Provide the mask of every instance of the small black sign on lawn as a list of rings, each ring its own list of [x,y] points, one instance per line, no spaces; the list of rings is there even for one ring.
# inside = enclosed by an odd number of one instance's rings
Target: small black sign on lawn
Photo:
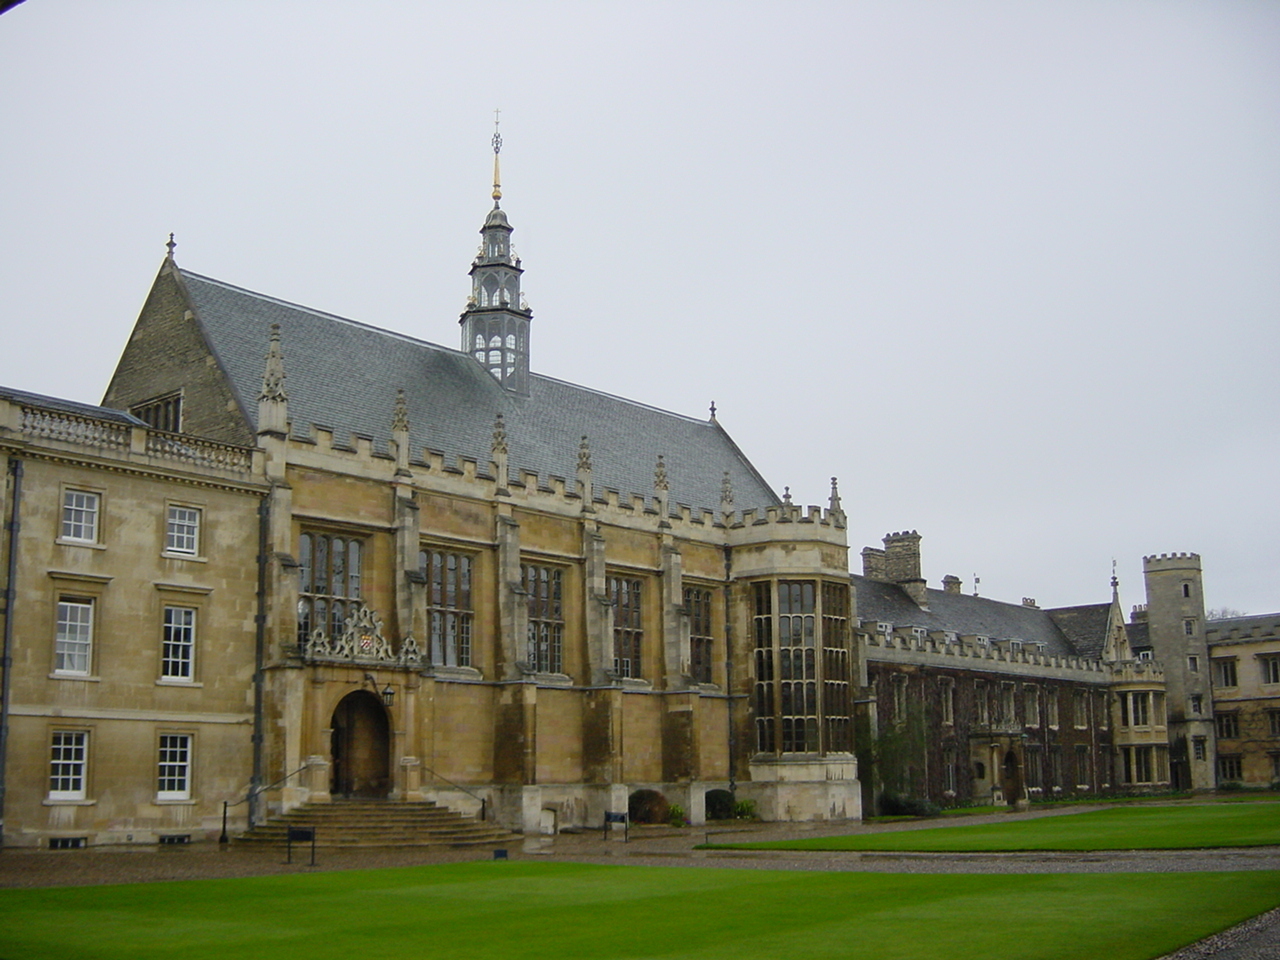
[[[621,823],[624,827],[624,842],[629,842],[629,818],[627,812],[618,812],[606,811],[604,815],[603,831],[603,839],[608,840],[611,824]]]
[[[294,842],[309,842],[311,846],[310,866],[316,866],[316,827],[288,827],[287,832],[287,863],[292,863],[292,846]]]

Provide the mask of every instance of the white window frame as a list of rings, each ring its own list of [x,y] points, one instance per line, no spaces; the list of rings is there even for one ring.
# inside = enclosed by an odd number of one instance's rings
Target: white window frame
[[[76,676],[87,676],[91,674],[93,663],[93,645],[95,602],[92,598],[65,596],[60,596],[57,601],[56,614],[54,672],[59,675]],[[73,618],[72,613],[81,615]]]
[[[62,492],[62,505],[58,541],[70,543],[95,544],[99,542],[102,498],[100,493],[77,488],[64,488]]]
[[[1280,683],[1280,656],[1273,654],[1259,656],[1260,678],[1263,685],[1271,685]]]
[[[201,530],[203,517],[201,508],[185,504],[169,503],[166,512],[165,554],[194,557],[199,555]]]
[[[191,782],[193,743],[193,735],[184,733],[162,733],[159,737],[157,757],[157,801],[185,801],[191,799]]]
[[[52,801],[83,801],[87,796],[88,731],[80,730],[54,730],[51,735],[49,757],[49,781],[48,799]]]
[[[1212,658],[1212,680],[1215,687],[1233,688],[1238,686],[1238,667],[1237,658],[1233,657]]]
[[[197,609],[187,606],[166,604],[163,611],[160,679],[172,682],[193,682],[195,678],[195,652],[197,617]]]

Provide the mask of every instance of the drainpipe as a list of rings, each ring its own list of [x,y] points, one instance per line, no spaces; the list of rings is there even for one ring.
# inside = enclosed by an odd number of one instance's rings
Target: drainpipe
[[[8,460],[8,469],[13,478],[10,519],[6,526],[8,531],[8,550],[4,597],[4,626],[2,642],[0,649],[0,668],[3,672],[3,678],[0,684],[0,847],[3,843],[5,812],[7,753],[11,692],[13,616],[16,593],[16,580],[20,524],[20,506],[23,469],[23,462],[15,457]]]
[[[248,813],[248,826],[251,831],[258,821],[262,801],[259,792],[263,783],[264,709],[264,676],[266,616],[267,554],[270,512],[270,495],[261,499],[259,506],[257,593],[256,592],[257,611],[255,617],[255,652],[253,732],[252,737],[253,752]]]
[[[724,606],[725,628],[726,699],[728,720],[728,760],[729,790],[732,802],[736,802],[735,757],[736,743],[733,710],[734,689],[733,684],[733,637],[731,596],[732,582],[732,549],[728,544],[723,547],[725,571]]]

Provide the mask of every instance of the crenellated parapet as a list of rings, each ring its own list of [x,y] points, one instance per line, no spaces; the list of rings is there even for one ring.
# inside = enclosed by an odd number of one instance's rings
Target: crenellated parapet
[[[1201,570],[1201,559],[1199,554],[1189,552],[1185,553],[1164,553],[1157,555],[1143,556],[1144,572],[1151,572],[1163,570]]]
[[[1144,686],[1163,690],[1165,683],[1165,671],[1158,661],[1126,660],[1107,664],[1111,672],[1112,683],[1116,685],[1133,686]]]
[[[323,469],[339,469],[344,473],[378,481],[397,480],[425,490],[487,501],[502,490],[504,501],[557,515],[576,516],[589,511],[599,521],[633,528],[689,535],[703,540],[709,536],[733,546],[817,542],[844,549],[846,545],[846,516],[836,500],[835,508],[785,503],[741,510],[715,511],[668,499],[670,486],[665,486],[665,466],[658,471],[654,489],[646,492],[624,492],[596,485],[584,486],[582,477],[541,474],[508,462],[505,449],[488,462],[427,448],[404,457],[395,446],[359,433],[340,438],[325,425],[312,425],[308,436],[290,435],[288,458],[293,465]],[[580,463],[583,452],[575,448],[572,455]],[[591,504],[584,503],[583,493],[590,489]]]
[[[972,670],[1025,677],[1049,678],[1108,685],[1112,680],[1109,665],[1099,660],[1082,657],[1065,657],[1044,653],[1031,646],[1012,646],[1019,641],[1002,641],[985,638],[958,637],[950,634],[897,630],[880,631],[877,624],[869,622],[856,631],[864,660],[954,669]]]

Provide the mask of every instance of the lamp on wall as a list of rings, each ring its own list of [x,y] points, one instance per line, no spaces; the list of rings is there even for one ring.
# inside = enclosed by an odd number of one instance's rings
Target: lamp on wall
[[[365,673],[363,680],[369,684],[375,693],[378,693],[387,708],[392,708],[395,696],[395,691],[389,683],[380,691],[378,690],[376,680],[370,673]]]

